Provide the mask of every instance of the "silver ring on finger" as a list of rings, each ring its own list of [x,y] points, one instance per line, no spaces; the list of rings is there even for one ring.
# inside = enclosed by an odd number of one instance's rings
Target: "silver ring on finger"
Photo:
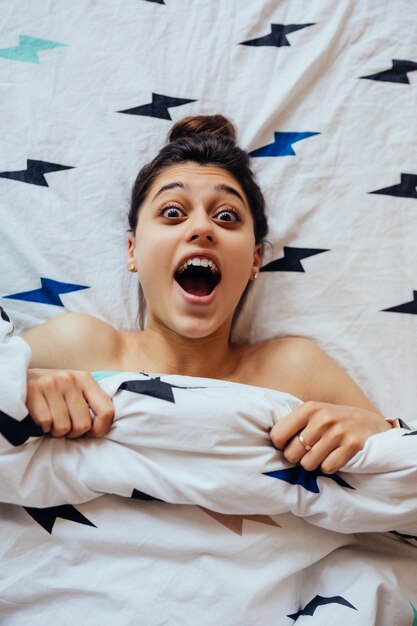
[[[312,448],[305,440],[301,433],[297,435],[298,439],[304,448],[306,452],[309,452]]]

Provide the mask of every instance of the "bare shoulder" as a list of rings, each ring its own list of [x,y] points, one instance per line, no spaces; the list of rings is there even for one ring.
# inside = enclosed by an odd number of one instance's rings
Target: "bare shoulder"
[[[258,353],[269,367],[294,367],[305,372],[319,361],[327,356],[325,352],[311,339],[299,336],[286,336],[267,340],[257,345],[257,349]]]
[[[58,316],[26,332],[22,336],[32,349],[32,358],[30,367],[45,368],[80,369],[91,369],[102,368],[116,359],[120,344],[120,333],[114,327],[100,319],[84,313],[68,313]]]
[[[359,386],[340,364],[311,339],[297,336],[289,336],[269,340],[258,344],[256,361],[263,364],[261,370],[265,381],[264,386],[270,387],[287,391],[305,401],[309,400],[362,407],[369,410],[376,410],[374,406]]]
[[[290,393],[303,400],[310,399],[311,373],[313,366],[321,349],[311,340],[303,337],[295,336],[288,336],[269,339],[254,345],[248,346],[245,355],[245,362],[244,373],[245,381],[251,384]]]
[[[297,358],[308,355],[311,358],[319,352],[323,352],[319,346],[312,340],[308,338],[300,336],[286,336],[284,337],[280,337],[272,338],[258,344],[259,349],[272,358],[277,357],[278,354],[282,354],[285,352],[286,357]]]

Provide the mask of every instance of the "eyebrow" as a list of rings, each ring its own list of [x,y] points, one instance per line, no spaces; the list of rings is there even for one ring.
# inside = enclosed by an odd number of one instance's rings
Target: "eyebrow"
[[[152,200],[153,201],[160,195],[164,192],[171,189],[179,187],[180,188],[184,190],[188,189],[188,186],[180,182],[173,182],[165,185],[161,187],[155,195]]]
[[[214,189],[217,191],[223,192],[234,195],[235,196],[241,200],[242,204],[246,205],[246,203],[244,199],[240,193],[234,188],[228,185],[224,184],[218,184],[220,185],[216,185]]]
[[[214,187],[214,191],[224,192],[235,196],[240,199],[243,204],[246,205],[245,201],[241,194],[234,188],[228,185],[224,184],[219,184]],[[153,201],[160,195],[164,192],[171,189],[175,188],[179,188],[183,190],[188,190],[189,186],[181,182],[177,181],[178,182],[172,182],[162,186],[155,195],[152,200]]]

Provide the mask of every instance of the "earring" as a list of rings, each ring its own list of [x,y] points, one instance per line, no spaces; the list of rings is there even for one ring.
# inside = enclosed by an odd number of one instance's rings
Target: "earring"
[[[134,263],[129,263],[131,264],[128,264],[127,268],[129,272],[136,272],[137,270]]]
[[[252,275],[252,279],[254,280],[258,278],[259,274],[260,273],[256,270],[255,270]]]

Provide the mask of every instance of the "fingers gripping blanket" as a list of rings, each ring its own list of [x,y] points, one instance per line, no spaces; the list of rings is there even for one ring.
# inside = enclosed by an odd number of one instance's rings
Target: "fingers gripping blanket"
[[[417,534],[416,453],[417,438],[411,432],[399,429],[371,437],[364,449],[337,476],[291,466],[269,442],[269,428],[300,401],[288,394],[211,379],[126,373],[100,373],[100,384],[113,398],[117,416],[107,437],[96,441],[44,438],[24,411],[27,345],[11,336],[3,319],[2,358],[13,341],[13,364],[16,382],[4,388],[0,408],[0,474],[2,579],[0,583],[0,614],[5,625],[44,624],[56,619],[62,624],[141,624],[152,625],[217,624],[335,624],[412,625],[417,599],[413,538]],[[372,531],[395,531],[382,536]]]

